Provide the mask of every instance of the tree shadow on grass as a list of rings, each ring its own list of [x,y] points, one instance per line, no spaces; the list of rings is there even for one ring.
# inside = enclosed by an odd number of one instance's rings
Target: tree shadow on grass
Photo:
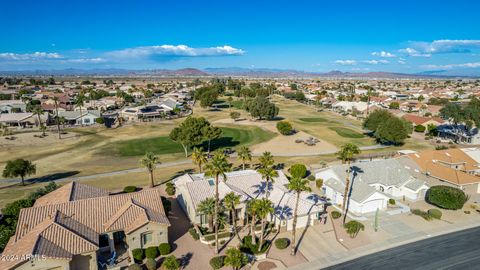
[[[69,172],[64,172],[51,174],[35,178],[31,178],[27,180],[25,180],[25,182],[32,183],[40,183],[53,181],[58,180],[65,178],[71,177],[80,173],[80,171],[67,171]]]
[[[234,147],[240,144],[240,141],[237,141],[235,140],[231,137],[222,137],[220,138],[214,139],[211,141],[210,150],[213,151],[223,148],[230,147]],[[203,148],[204,149],[208,149],[208,141],[206,141],[199,145],[199,146]]]

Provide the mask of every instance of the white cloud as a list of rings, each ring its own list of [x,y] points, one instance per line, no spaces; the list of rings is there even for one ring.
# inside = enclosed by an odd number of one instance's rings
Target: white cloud
[[[355,60],[338,60],[334,61],[334,63],[342,65],[356,65],[357,63],[357,61]]]
[[[186,45],[162,45],[158,46],[144,46],[132,48],[128,48],[120,50],[108,52],[107,55],[115,57],[124,58],[151,57],[149,56],[168,56],[189,57],[212,56],[218,56],[241,55],[245,53],[245,51],[240,49],[235,48],[227,45],[214,47],[200,48],[196,48],[190,47]]]
[[[400,52],[405,53],[411,56],[429,57],[433,54],[452,53],[470,53],[474,49],[480,49],[480,40],[451,40],[446,39],[442,40],[435,40],[431,42],[410,42],[410,47],[400,50]]]
[[[6,52],[8,53],[0,53],[0,60],[15,60],[13,61],[22,60],[30,60],[49,59],[60,59],[64,57],[57,53],[38,52],[21,54],[15,53],[10,53]]]
[[[372,52],[371,55],[376,56],[382,57],[385,58],[391,58],[396,57],[395,55],[389,52],[383,51],[379,51],[381,52]]]
[[[418,50],[408,47],[410,48],[400,49],[399,52],[404,53],[410,56],[415,57],[429,57],[432,55],[429,53],[424,53],[418,51]]]
[[[371,65],[386,64],[390,63],[389,62],[388,60],[367,60],[363,61],[363,63]]]
[[[469,63],[454,64],[440,65],[426,65],[422,66],[423,68],[432,69],[444,69],[463,68],[480,68],[480,62],[471,62]]]
[[[402,60],[401,60],[396,61],[400,64],[404,65],[405,63],[406,65],[406,61]]]
[[[76,59],[68,59],[64,60],[64,62],[75,63],[102,63],[106,61],[106,59],[102,58],[78,58]]]

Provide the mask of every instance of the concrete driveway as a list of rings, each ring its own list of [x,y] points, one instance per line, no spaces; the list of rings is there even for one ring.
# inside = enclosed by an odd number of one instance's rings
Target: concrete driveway
[[[340,252],[347,250],[336,240],[334,231],[330,221],[325,224],[326,225],[321,224],[307,227],[306,230],[302,229],[298,230],[297,234],[300,240],[299,244],[299,250],[308,261],[312,261],[322,257],[334,256]]]

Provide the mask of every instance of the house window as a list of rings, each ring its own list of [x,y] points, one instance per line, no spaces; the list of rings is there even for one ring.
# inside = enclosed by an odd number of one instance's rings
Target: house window
[[[100,235],[99,236],[99,246],[100,248],[109,246],[109,238],[108,234],[102,234]]]
[[[90,119],[89,118],[85,118],[84,121],[84,123],[88,124],[89,122],[90,124]]]
[[[143,233],[141,237],[142,241],[142,246],[146,246],[148,244],[152,242],[152,233],[150,232],[146,233]]]
[[[207,215],[203,215],[203,213],[200,217],[200,221],[202,225],[205,224],[209,223],[208,222],[208,217]]]

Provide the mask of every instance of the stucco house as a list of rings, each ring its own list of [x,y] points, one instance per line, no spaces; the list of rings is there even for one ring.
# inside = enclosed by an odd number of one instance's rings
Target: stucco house
[[[175,179],[174,180],[177,192],[177,200],[184,211],[192,222],[201,226],[206,226],[208,223],[208,217],[198,212],[198,205],[207,198],[213,198],[215,193],[215,183],[214,179],[206,177],[202,174],[186,174]],[[237,206],[236,213],[238,220],[238,224],[242,224],[246,217],[246,204],[248,200],[264,198],[266,193],[266,183],[258,172],[251,170],[244,170],[227,173],[226,181],[221,180],[219,184],[219,194],[221,200],[228,192],[233,192],[241,197],[241,203]],[[292,230],[293,213],[295,205],[296,195],[288,190],[285,186],[289,182],[283,171],[278,171],[279,176],[275,179],[273,184],[269,188],[270,193],[269,198],[273,203],[275,212],[268,220],[288,230]],[[315,223],[324,211],[323,202],[314,194],[302,193],[300,202],[299,203],[297,228],[301,228]]]
[[[83,120],[83,125],[92,125],[96,123],[96,119],[101,117],[101,115],[100,111],[96,110],[82,110],[81,112],[77,110],[75,111],[59,111],[58,114],[60,117],[64,117],[68,124],[73,125],[81,125]]]
[[[136,248],[143,248],[168,242],[168,228],[170,224],[163,207],[159,190],[153,189],[130,193],[114,195],[105,190],[83,184],[72,182],[38,199],[33,207],[21,209],[15,234],[8,243],[2,255],[0,262],[0,269],[35,269],[90,270],[103,269],[108,257],[112,260],[109,266],[114,268],[121,262],[127,265],[129,260],[133,261],[131,251]]]
[[[349,211],[360,215],[376,211],[378,209],[382,210],[386,208],[390,198],[405,198],[411,200],[416,200],[423,199],[425,193],[428,188],[426,182],[418,178],[411,172],[417,168],[412,168],[411,164],[404,164],[409,161],[400,159],[407,159],[403,157],[401,158],[378,160],[363,162],[356,162],[351,164],[350,182],[351,188],[349,203]],[[342,205],[345,189],[345,184],[347,172],[347,164],[336,165],[317,171],[315,175],[317,179],[323,179],[324,183],[323,187],[325,194],[331,201],[334,205]]]

